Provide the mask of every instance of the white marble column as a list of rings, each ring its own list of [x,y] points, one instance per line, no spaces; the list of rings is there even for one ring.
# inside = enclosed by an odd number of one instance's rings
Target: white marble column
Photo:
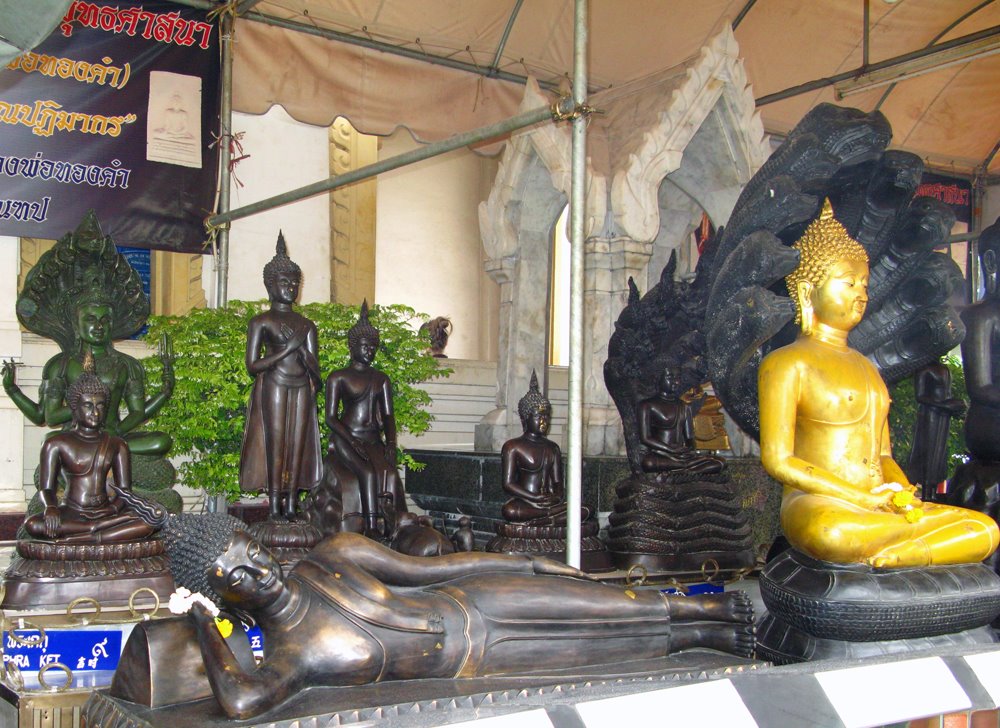
[[[615,322],[627,301],[629,276],[641,281],[652,253],[652,244],[635,241],[627,237],[616,236],[612,237],[591,237],[586,241],[585,262],[584,305],[586,319],[584,323],[584,451],[586,455],[600,455],[617,456],[625,452],[620,415],[604,383],[603,368]]]
[[[25,505],[25,492],[22,486],[23,468],[23,434],[25,422],[24,417],[7,394],[0,394],[0,512],[24,511]],[[20,259],[19,239],[15,237],[0,236],[0,270],[6,270],[8,283],[0,287],[0,358],[20,362],[22,357],[22,337],[15,311],[17,292],[17,281]]]
[[[547,346],[549,307],[548,302],[549,280],[548,247],[543,240],[534,240],[522,245],[518,255],[486,261],[486,270],[500,288],[499,331],[497,373],[497,406],[476,426],[475,445],[477,451],[499,451],[506,440],[521,434],[522,428],[517,411],[517,403],[528,390],[532,370],[536,372],[542,391],[546,390],[547,365],[548,361]],[[548,230],[522,231],[522,237],[548,237]]]

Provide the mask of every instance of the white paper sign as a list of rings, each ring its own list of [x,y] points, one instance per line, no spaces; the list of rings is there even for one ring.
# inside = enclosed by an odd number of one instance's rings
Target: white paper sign
[[[552,728],[552,724],[545,710],[541,709],[512,713],[511,714],[448,724],[448,728]]]
[[[985,653],[965,656],[964,658],[974,672],[979,681],[989,694],[994,706],[1000,706],[1000,652]]]
[[[934,657],[817,673],[815,676],[847,728],[861,728],[899,722],[920,717],[939,715],[971,708],[970,700],[941,658]]]
[[[717,680],[666,689],[581,703],[575,706],[585,724],[590,728],[601,726],[621,726],[625,723],[636,725],[648,725],[654,720],[661,725],[717,725],[729,728],[757,728],[756,722],[729,680]]]

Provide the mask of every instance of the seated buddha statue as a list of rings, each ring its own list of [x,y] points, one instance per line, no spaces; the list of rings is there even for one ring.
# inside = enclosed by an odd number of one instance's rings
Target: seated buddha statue
[[[675,366],[667,366],[662,374],[659,393],[641,402],[637,409],[640,442],[647,448],[641,464],[644,472],[655,472],[684,471],[692,473],[718,473],[724,468],[724,461],[720,458],[695,452],[693,414],[691,405],[682,399],[680,388],[680,369]]]
[[[42,444],[39,492],[44,511],[26,518],[25,529],[33,538],[70,543],[111,543],[144,539],[154,534],[165,520],[166,514],[161,508],[131,493],[130,459],[128,447],[123,439],[107,432],[104,427],[110,395],[108,387],[91,371],[85,371],[68,387],[67,398],[73,423],[70,429],[51,436]],[[58,476],[61,472],[66,478],[66,487],[62,501],[57,496]]]
[[[848,333],[859,323],[866,309],[869,268],[865,250],[834,217],[828,200],[819,216],[793,246],[800,252],[800,264],[786,279],[800,329],[796,341],[765,356],[759,374],[761,462],[768,473],[784,485],[780,522],[790,545],[809,556],[828,562],[894,568],[978,562],[990,555],[1000,542],[1000,532],[992,519],[975,511],[921,502],[900,466],[892,458],[887,420],[890,401],[886,387],[874,364],[847,344]]]
[[[551,420],[551,403],[540,391],[536,374],[532,372],[528,393],[518,402],[518,412],[522,422],[523,434],[504,443],[501,453],[501,463],[504,491],[512,497],[502,506],[502,515],[507,522],[531,525],[565,526],[567,519],[567,506],[564,493],[561,452],[558,445],[546,437]],[[580,519],[585,522],[592,514],[588,507],[582,506]]]

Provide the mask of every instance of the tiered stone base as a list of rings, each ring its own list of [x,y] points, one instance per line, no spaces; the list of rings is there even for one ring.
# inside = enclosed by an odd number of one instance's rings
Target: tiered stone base
[[[536,526],[506,522],[499,522],[496,527],[497,535],[488,542],[485,548],[486,552],[529,554],[543,556],[559,560],[565,560],[567,529],[562,526]],[[599,525],[595,519],[591,518],[581,524],[581,568],[585,571],[605,571],[615,568],[604,544],[598,537]]]
[[[269,549],[283,567],[292,567],[323,538],[323,534],[314,526],[307,522],[274,521],[268,520],[252,524],[247,529],[248,533],[256,540]]]
[[[748,511],[741,502],[727,474],[697,475],[678,472],[629,477],[617,485],[614,509],[609,518],[608,547],[617,566],[625,569],[639,564],[650,570],[673,572],[704,572],[708,575],[753,567],[755,557]]]
[[[1000,613],[1000,579],[993,570],[981,563],[906,569],[877,570],[861,565],[837,565],[815,560],[791,549],[772,561],[760,577],[761,595],[769,611],[758,631],[758,655],[779,664],[819,659],[861,657],[914,651],[945,645],[997,641],[987,625]]]
[[[4,597],[0,607],[10,609],[62,608],[77,598],[86,597],[99,600],[103,606],[124,606],[137,589],[150,588],[165,602],[174,588],[163,541],[158,538],[139,541],[105,544],[71,544],[32,540],[18,540],[16,553],[4,577]]]

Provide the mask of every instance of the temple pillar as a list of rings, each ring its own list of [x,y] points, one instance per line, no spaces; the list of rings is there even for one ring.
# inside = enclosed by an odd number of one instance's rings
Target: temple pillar
[[[621,420],[617,409],[604,383],[603,366],[607,356],[607,349],[615,322],[627,300],[629,278],[639,279],[644,274],[652,253],[652,244],[621,236],[587,238],[585,250],[584,295],[584,392],[583,415],[584,419],[583,444],[585,455],[620,456],[624,450]]]
[[[4,394],[0,398],[0,512],[19,512],[25,509],[25,492],[22,485],[23,469],[23,437],[25,422],[24,417],[11,399]],[[20,362],[22,355],[22,336],[15,312],[17,289],[14,277],[20,266],[20,240],[15,237],[0,237],[0,269],[8,271],[9,285],[0,286],[0,358]]]
[[[499,326],[497,361],[497,407],[483,418],[475,429],[475,447],[477,451],[499,451],[506,440],[521,435],[522,427],[515,405],[528,389],[532,370],[536,372],[544,392],[547,388],[547,350],[549,315],[548,297],[549,283],[549,247],[542,240],[520,247],[519,255],[487,260],[485,265],[487,273],[500,287]],[[537,230],[529,236],[547,237],[551,234],[547,230]],[[522,235],[531,233],[522,228]]]

